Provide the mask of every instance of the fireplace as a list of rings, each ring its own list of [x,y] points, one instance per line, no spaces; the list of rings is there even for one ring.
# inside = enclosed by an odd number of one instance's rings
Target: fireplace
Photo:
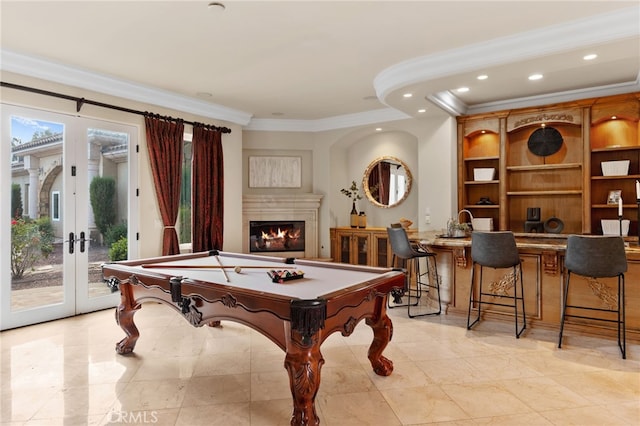
[[[251,253],[278,252],[285,252],[304,251],[305,247],[305,221],[279,220],[281,221],[250,221],[249,226],[249,248]]]
[[[298,194],[243,194],[243,253],[250,253],[271,256],[305,258],[314,258],[318,256],[318,212],[322,195],[307,193]],[[279,225],[288,224],[302,230],[302,241],[297,240],[295,249],[290,247],[276,250],[269,246],[270,251],[258,250],[253,239],[260,247],[261,243],[252,229],[252,225],[260,222]]]

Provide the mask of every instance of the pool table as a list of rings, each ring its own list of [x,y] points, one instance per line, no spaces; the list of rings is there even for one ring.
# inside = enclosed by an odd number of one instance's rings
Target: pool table
[[[373,341],[367,353],[375,374],[386,376],[392,373],[393,363],[381,354],[392,338],[392,323],[386,312],[386,301],[389,293],[403,291],[406,276],[402,271],[309,260],[272,257],[217,251],[211,251],[113,263],[103,265],[103,277],[121,292],[121,302],[116,311],[116,320],[127,336],[116,345],[116,351],[121,354],[132,353],[140,334],[133,320],[134,313],[147,301],[161,302],[180,312],[193,326],[216,325],[223,320],[235,321],[251,327],[269,338],[285,352],[284,365],[289,375],[293,404],[291,425],[315,425],[320,423],[315,408],[315,399],[320,383],[320,370],[324,361],[320,349],[321,345],[328,336],[338,331],[345,336],[349,336],[363,318],[373,331]],[[304,277],[280,283],[270,277],[269,271],[288,270]],[[240,266],[241,270],[237,273],[232,266]]]

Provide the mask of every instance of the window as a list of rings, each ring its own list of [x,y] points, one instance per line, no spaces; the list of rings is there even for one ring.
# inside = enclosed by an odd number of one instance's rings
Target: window
[[[61,217],[60,210],[60,191],[52,191],[51,196],[51,219],[54,221],[60,221]]]
[[[192,243],[191,226],[192,220],[191,205],[191,181],[192,159],[192,134],[185,134],[184,137],[183,151],[182,170],[181,192],[179,214],[178,220],[179,242],[181,244]]]

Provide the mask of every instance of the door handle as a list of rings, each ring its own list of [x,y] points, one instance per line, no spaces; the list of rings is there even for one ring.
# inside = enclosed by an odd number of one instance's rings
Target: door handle
[[[86,238],[86,234],[83,230],[80,234],[78,239],[75,238],[75,234],[72,232],[69,233],[69,239],[64,241],[69,243],[68,250],[69,254],[74,254],[75,249],[74,247],[75,243],[80,242],[80,253],[84,253],[86,248],[87,248],[86,244],[88,244],[91,240],[90,238]]]

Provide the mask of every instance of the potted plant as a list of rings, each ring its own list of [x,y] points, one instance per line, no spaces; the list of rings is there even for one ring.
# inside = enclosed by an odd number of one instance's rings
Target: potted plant
[[[447,224],[447,229],[449,237],[463,237],[467,236],[471,229],[470,225],[465,222],[460,222],[455,219],[450,219]]]
[[[358,217],[358,212],[356,208],[356,201],[362,198],[359,193],[359,189],[355,181],[352,181],[351,187],[341,189],[340,192],[352,200],[352,209],[350,215],[350,227],[354,228],[358,227],[359,218]]]

